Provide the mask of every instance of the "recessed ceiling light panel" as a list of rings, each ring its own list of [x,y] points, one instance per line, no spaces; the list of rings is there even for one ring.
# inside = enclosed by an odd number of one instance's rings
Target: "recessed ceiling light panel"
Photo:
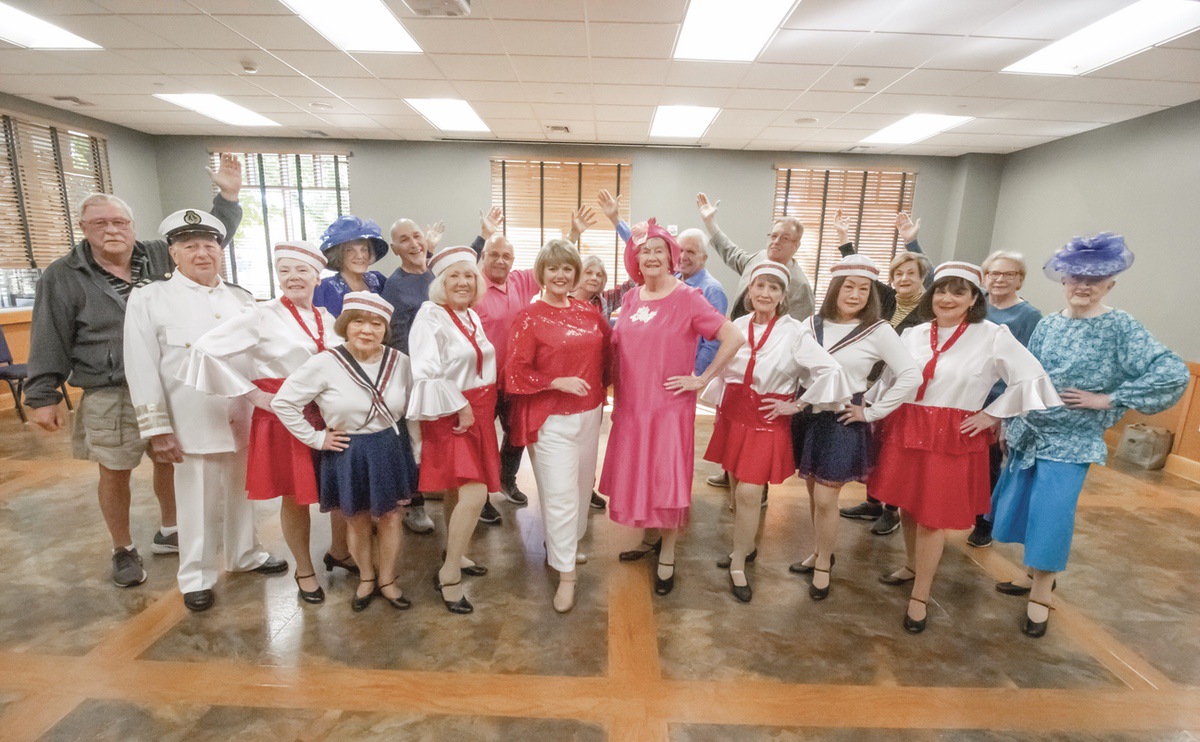
[[[218,121],[235,126],[252,127],[269,127],[281,125],[259,114],[214,94],[155,94],[156,97],[181,107],[186,108]]]
[[[796,4],[796,0],[691,0],[674,51],[674,59],[744,62],[754,61]]]
[[[344,51],[353,52],[421,53],[421,48],[381,0],[279,0],[333,44]]]
[[[1200,28],[1200,3],[1195,0],[1140,0],[1046,47],[1003,69],[1007,73],[1054,75],[1082,75],[1126,58]]]
[[[955,116],[935,114],[912,114],[861,140],[862,143],[899,144],[909,144],[918,142],[963,124],[974,118],[967,116]]]
[[[59,27],[4,3],[0,3],[0,38],[18,46],[36,49],[75,50],[102,49],[102,47]]]
[[[489,128],[481,119],[468,102],[458,99],[405,99],[406,103],[419,113],[433,125],[442,131],[489,132]]]
[[[661,105],[656,108],[650,131],[650,137],[699,139],[705,133],[720,109],[713,107],[678,105]]]

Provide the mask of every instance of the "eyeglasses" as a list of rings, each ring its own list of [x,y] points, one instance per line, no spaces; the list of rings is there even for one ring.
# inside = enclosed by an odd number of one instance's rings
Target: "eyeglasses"
[[[994,278],[1002,278],[1010,280],[1014,280],[1021,275],[1018,271],[988,271],[987,275]]]
[[[124,218],[115,218],[113,219],[93,219],[83,222],[84,226],[95,229],[103,229],[110,225],[117,229],[123,229],[127,228],[132,224],[131,220]]]

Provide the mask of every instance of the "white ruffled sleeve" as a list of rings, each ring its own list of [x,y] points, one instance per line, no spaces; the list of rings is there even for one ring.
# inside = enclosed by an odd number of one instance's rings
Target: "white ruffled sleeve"
[[[1063,404],[1050,379],[1036,357],[1012,335],[1008,327],[1001,325],[997,332],[993,348],[993,355],[1000,378],[1008,385],[1005,391],[984,410],[989,415],[999,418],[1007,418],[1021,415],[1030,411],[1043,410]]]
[[[870,340],[878,350],[880,357],[887,369],[884,376],[888,383],[876,384],[874,388],[880,389],[876,395],[867,394],[872,397],[870,406],[864,411],[864,416],[868,422],[873,422],[881,419],[897,409],[900,405],[913,399],[922,379],[921,373],[911,355],[898,335],[891,331],[886,325],[877,329]]]
[[[726,381],[723,373],[714,377],[705,387],[700,393],[698,399],[703,402],[713,407],[719,408],[726,385]]]
[[[446,339],[433,313],[435,305],[427,301],[419,310],[410,329],[409,346],[412,374],[412,386],[407,415],[412,420],[433,420],[459,411],[469,404],[458,386],[448,379],[443,359]]]
[[[240,397],[255,389],[255,385],[230,362],[231,358],[253,348],[260,340],[261,313],[254,304],[247,307],[238,315],[212,329],[199,338],[192,347],[188,359],[177,374],[177,379],[202,392],[228,398]]]
[[[273,398],[271,404],[272,411],[296,438],[311,448],[320,449],[325,433],[317,430],[305,419],[303,411],[306,405],[314,400],[328,385],[325,380],[329,375],[329,369],[325,368],[324,354],[317,354],[304,363],[301,367],[289,375]]]
[[[851,399],[853,394],[849,380],[840,364],[817,341],[812,332],[804,331],[799,334],[799,340],[793,348],[793,359],[806,370],[807,388],[800,400],[809,404],[814,412],[837,410],[843,409]]]

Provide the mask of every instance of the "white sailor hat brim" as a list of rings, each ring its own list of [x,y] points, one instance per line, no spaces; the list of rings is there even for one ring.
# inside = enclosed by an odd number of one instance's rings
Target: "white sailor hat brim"
[[[160,224],[159,231],[170,243],[172,237],[186,232],[207,232],[215,235],[219,241],[223,241],[226,236],[224,224],[216,217],[209,212],[193,209],[184,209],[173,213],[165,218]]]

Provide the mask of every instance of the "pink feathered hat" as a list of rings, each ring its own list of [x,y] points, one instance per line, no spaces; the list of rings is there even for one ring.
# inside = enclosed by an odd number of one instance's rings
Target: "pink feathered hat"
[[[631,229],[632,237],[627,241],[624,254],[624,262],[628,276],[641,286],[645,282],[638,263],[638,252],[640,247],[651,238],[662,238],[670,251],[671,261],[670,270],[673,274],[678,268],[680,261],[680,248],[674,237],[664,228],[658,225],[655,219],[651,218],[645,224],[644,231],[641,224],[634,225]]]

